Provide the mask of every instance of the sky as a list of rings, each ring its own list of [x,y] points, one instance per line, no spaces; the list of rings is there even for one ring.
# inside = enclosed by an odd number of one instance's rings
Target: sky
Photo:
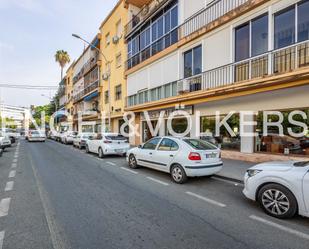
[[[0,0],[0,84],[52,85],[55,86],[60,82],[60,66],[55,62],[54,55],[56,51],[62,49],[68,52],[72,61],[77,58],[82,53],[84,46],[83,42],[71,36],[72,32],[78,34],[87,40],[92,40],[97,33],[101,23],[117,2],[117,0],[6,0]],[[28,107],[31,105],[43,105],[49,102],[48,98],[40,95],[53,96],[54,91],[22,90],[0,88],[0,101],[5,104]]]

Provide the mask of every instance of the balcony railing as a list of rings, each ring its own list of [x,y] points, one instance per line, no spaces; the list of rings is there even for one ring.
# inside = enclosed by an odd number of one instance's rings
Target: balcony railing
[[[201,90],[207,90],[214,89],[239,83],[268,76],[282,74],[294,71],[294,70],[309,66],[309,40],[287,47],[275,50],[238,62],[233,63],[209,70],[195,76],[178,81],[177,88],[178,95],[187,92],[193,92]],[[127,107],[143,104],[149,102],[148,99],[137,94],[127,97]],[[144,101],[140,101],[141,98]]]
[[[97,81],[93,83],[87,87],[82,90],[77,94],[73,97],[73,101],[76,102],[80,100],[87,94],[93,91],[99,87],[99,81]]]
[[[140,24],[155,12],[163,6],[168,2],[171,0],[161,0],[160,2],[155,5],[148,4],[141,8],[140,12],[139,12],[135,15],[133,15],[131,20],[125,25],[124,30],[125,37],[126,37]]]
[[[174,44],[180,40],[188,36],[218,19],[231,11],[236,9],[241,6],[250,1],[251,0],[218,0],[208,5],[205,9],[204,9],[197,13],[192,16],[179,26],[172,32],[163,37],[154,44],[133,56],[126,61],[126,70],[130,69],[144,61],[163,50]],[[136,28],[136,25],[143,21],[137,18],[138,22],[134,25],[133,19],[128,25],[132,25]],[[127,30],[132,30],[133,28],[129,29]]]

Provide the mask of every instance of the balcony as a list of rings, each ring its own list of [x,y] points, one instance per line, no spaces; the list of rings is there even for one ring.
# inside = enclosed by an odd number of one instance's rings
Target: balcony
[[[234,10],[235,10],[252,2],[252,0],[217,0],[210,4],[205,8],[192,16],[183,23],[176,28],[170,33],[160,39],[150,46],[141,51],[134,55],[126,61],[126,71],[132,68],[167,48],[197,31],[208,26]],[[145,21],[148,17],[141,18],[137,14],[127,25],[126,30],[126,36],[133,32],[137,27]],[[264,1],[262,0],[258,0],[255,2],[253,2],[254,7]],[[158,8],[170,1],[162,1],[158,7]],[[249,9],[244,9],[243,12],[245,13]]]
[[[133,15],[131,20],[125,25],[124,30],[124,34],[126,38],[130,33],[131,33],[141,24],[146,20],[153,14],[163,6],[171,0],[150,1],[131,1],[129,0],[128,3],[130,3],[140,8],[140,12],[139,12],[135,15]]]
[[[97,81],[93,83],[92,84],[85,88],[73,97],[73,101],[76,102],[77,102],[84,98],[84,96],[91,92],[95,90],[99,87],[99,81]]]
[[[212,90],[213,89],[219,89],[227,86],[234,85],[277,75],[283,75],[305,67],[309,67],[309,40],[287,47],[276,50],[270,51],[261,55],[257,56],[241,61],[222,66],[185,79],[178,80],[176,93],[173,89],[171,94],[167,97],[173,97],[192,92]],[[131,107],[138,105],[149,103],[150,92],[154,89],[152,89],[127,97],[127,107]],[[163,98],[157,99],[162,102],[162,99],[167,98],[163,91]],[[164,86],[176,83],[172,82],[161,87],[165,92]],[[175,87],[170,88],[174,89]]]

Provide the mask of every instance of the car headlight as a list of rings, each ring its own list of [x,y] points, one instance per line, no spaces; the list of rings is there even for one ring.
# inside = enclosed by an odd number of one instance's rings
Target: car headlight
[[[255,176],[256,175],[261,172],[263,171],[261,170],[253,169],[249,169],[248,171],[247,169],[248,176],[251,177]]]

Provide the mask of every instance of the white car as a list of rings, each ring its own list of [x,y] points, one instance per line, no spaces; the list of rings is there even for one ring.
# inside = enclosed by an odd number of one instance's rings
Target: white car
[[[73,139],[76,138],[76,137],[78,133],[74,131],[67,131],[69,132],[62,133],[61,138],[61,142],[65,144],[73,144]]]
[[[0,132],[0,150],[1,148],[3,152],[6,148],[11,147],[11,141],[9,137],[7,135]]]
[[[91,138],[96,137],[96,134],[94,133],[81,133],[77,135],[73,140],[73,146],[78,148],[81,149],[85,148],[86,146],[86,144],[90,137]]]
[[[244,179],[245,187],[243,191],[244,195],[251,200],[259,202],[264,211],[271,216],[278,218],[290,218],[297,214],[297,213],[302,216],[309,217],[309,162],[299,162],[290,161],[286,162],[274,162],[262,163],[248,169]]]
[[[222,168],[223,164],[221,158],[221,151],[214,145],[208,142],[199,139],[167,137],[155,137],[139,147],[131,149],[127,154],[127,159],[129,166],[134,169],[139,166],[143,166],[147,167],[168,173],[170,173],[173,181],[180,184],[186,181],[187,177],[210,176],[219,172]]]
[[[27,141],[28,140],[30,142],[45,142],[46,140],[46,136],[44,132],[36,130],[30,130],[28,133]]]
[[[86,152],[89,153],[93,153],[98,154],[101,159],[107,155],[120,155],[125,156],[127,152],[130,148],[130,145],[127,139],[123,136],[119,134],[115,133],[102,133],[104,134],[100,134],[93,138],[89,139],[88,140],[86,144]]]

